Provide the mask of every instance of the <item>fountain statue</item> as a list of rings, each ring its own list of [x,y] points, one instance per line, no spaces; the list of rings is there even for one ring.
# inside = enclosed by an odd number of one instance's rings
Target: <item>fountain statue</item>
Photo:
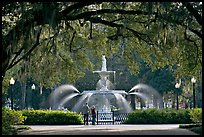
[[[102,57],[102,66],[101,71],[107,71],[106,64],[106,59],[104,54]]]
[[[128,113],[132,111],[130,104],[131,103],[127,100],[128,96],[134,95],[141,99],[148,104],[151,104],[151,100],[153,100],[153,96],[157,98],[154,102],[155,106],[157,106],[162,101],[160,99],[161,97],[155,89],[151,87],[144,84],[138,84],[132,88],[129,92],[127,92],[123,90],[117,90],[113,89],[111,85],[113,85],[111,81],[109,80],[109,76],[113,73],[115,77],[115,71],[108,71],[107,69],[105,56],[103,54],[102,59],[102,66],[100,71],[93,71],[93,73],[96,73],[100,75],[100,79],[98,80],[97,85],[95,90],[89,90],[81,92],[76,89],[73,85],[63,85],[57,88],[51,93],[50,98],[50,105],[51,109],[57,109],[68,108],[72,111],[79,113],[81,112],[84,105],[86,102],[90,106],[94,105],[95,106],[97,111],[101,113],[104,113],[111,112],[113,108],[118,108],[116,109],[123,113]],[[136,101],[136,97],[133,101],[135,103]]]

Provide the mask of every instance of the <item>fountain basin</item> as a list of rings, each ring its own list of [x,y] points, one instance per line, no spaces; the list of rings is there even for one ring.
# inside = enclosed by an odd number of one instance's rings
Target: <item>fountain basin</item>
[[[123,90],[107,90],[103,91],[99,90],[89,90],[85,91],[84,90],[81,94],[80,92],[81,95],[89,93],[92,93],[92,95],[97,94],[97,95],[102,94],[100,95],[106,94],[104,95],[109,94],[115,94],[128,95],[128,93]]]

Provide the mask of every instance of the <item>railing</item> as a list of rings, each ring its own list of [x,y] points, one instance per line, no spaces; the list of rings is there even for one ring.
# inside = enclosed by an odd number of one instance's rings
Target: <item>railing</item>
[[[127,121],[127,117],[128,113],[115,113],[114,111],[110,112],[105,112],[107,113],[102,112],[98,112],[98,110],[96,114],[96,119],[95,123],[98,125],[113,124],[122,124],[126,119]],[[88,123],[92,124],[91,123],[92,121],[92,117],[91,114],[89,114],[88,119]]]
[[[114,114],[115,116],[115,122],[114,123],[118,124],[122,124],[126,119],[127,121],[128,116],[127,118],[128,114],[129,113],[118,113]]]
[[[96,120],[97,125],[102,124],[112,124],[110,123],[114,124],[114,113],[112,112],[102,113],[97,111]]]

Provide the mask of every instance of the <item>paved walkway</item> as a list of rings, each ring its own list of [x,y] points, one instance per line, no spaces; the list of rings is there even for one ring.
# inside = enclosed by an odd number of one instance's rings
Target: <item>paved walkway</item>
[[[31,127],[31,130],[27,130],[25,131],[19,132],[19,135],[198,135],[188,130],[179,128],[179,124],[155,124],[135,125],[130,125],[122,124],[120,125],[58,125],[31,125],[27,125]]]

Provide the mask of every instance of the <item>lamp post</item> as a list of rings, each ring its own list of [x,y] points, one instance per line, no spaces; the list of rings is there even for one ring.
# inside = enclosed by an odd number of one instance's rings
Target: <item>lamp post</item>
[[[178,90],[176,91],[176,95],[177,103],[176,101],[177,105],[176,104],[177,111],[179,109],[178,96]],[[180,86],[180,84],[178,83],[177,84],[176,82],[175,87],[177,90]]]
[[[32,95],[32,99],[31,97],[32,101],[32,108],[33,106],[33,93],[35,89],[35,85],[34,84],[31,86],[32,92],[33,90]]]
[[[195,87],[196,79],[193,77],[191,80],[191,81],[193,84],[193,108],[196,108],[195,93]]]
[[[31,88],[34,92],[35,89],[35,87],[34,83],[31,87]]]
[[[15,79],[14,81],[13,76],[10,80],[11,90],[11,107],[12,111],[14,106],[12,105],[14,104],[13,99],[13,86],[15,82]]]

